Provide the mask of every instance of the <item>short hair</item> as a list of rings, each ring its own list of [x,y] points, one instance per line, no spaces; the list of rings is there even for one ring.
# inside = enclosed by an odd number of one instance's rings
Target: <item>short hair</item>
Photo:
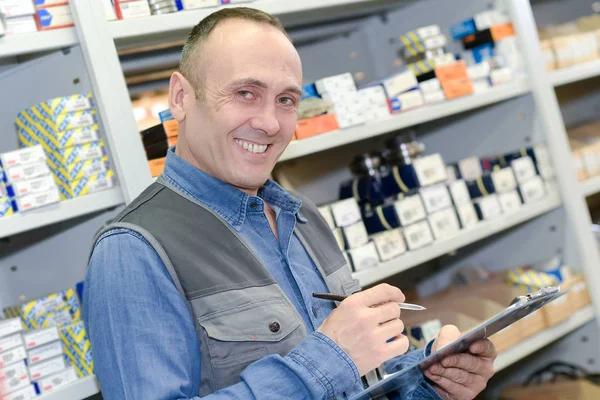
[[[199,59],[198,51],[200,42],[207,40],[210,34],[217,26],[221,22],[232,19],[240,19],[270,25],[281,31],[291,42],[291,40],[278,18],[260,10],[246,7],[238,7],[234,8],[224,8],[211,14],[195,25],[185,41],[182,52],[179,64],[179,70],[182,75],[191,82],[195,90],[196,98],[202,98],[200,89],[202,85],[194,68],[195,64],[194,61]]]

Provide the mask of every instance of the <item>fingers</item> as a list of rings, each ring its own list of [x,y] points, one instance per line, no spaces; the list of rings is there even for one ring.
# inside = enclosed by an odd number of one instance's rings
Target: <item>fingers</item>
[[[451,396],[444,396],[445,398],[449,398],[465,400],[470,400],[474,398],[483,389],[475,391],[472,389],[461,384],[455,382],[445,376],[439,375],[435,375],[428,371],[425,371],[425,375],[440,388],[447,394],[451,394]],[[484,385],[485,388],[485,382]]]
[[[395,319],[384,324],[379,327],[379,331],[378,333],[383,341],[387,341],[391,338],[397,337],[401,335],[404,329],[404,324],[400,319]]]
[[[458,368],[446,368],[439,364],[435,364],[429,368],[428,372],[433,375],[442,376],[447,378],[456,383],[469,388],[474,391],[484,390],[483,389],[487,380],[483,377]]]
[[[471,353],[480,357],[487,358],[494,360],[497,355],[496,349],[493,343],[489,339],[485,339],[476,342],[471,345],[469,349]]]
[[[376,311],[378,316],[378,323],[385,323],[389,321],[398,320],[401,314],[401,310],[398,304],[394,302],[389,302],[374,308],[374,311]]]
[[[436,351],[446,346],[461,337],[460,330],[456,326],[452,325],[444,325],[440,331],[434,343],[432,351]]]
[[[404,302],[405,297],[401,290],[388,284],[381,284],[372,288],[353,295],[345,301],[351,300],[370,307],[381,304],[391,302]]]
[[[486,377],[491,377],[494,372],[492,359],[482,358],[466,353],[461,354],[457,354],[446,357],[440,363],[443,368],[455,368],[465,370],[465,371]]]
[[[386,344],[385,348],[387,352],[385,360],[388,360],[406,353],[409,347],[409,341],[407,337],[403,335],[399,335],[394,338],[394,340]]]

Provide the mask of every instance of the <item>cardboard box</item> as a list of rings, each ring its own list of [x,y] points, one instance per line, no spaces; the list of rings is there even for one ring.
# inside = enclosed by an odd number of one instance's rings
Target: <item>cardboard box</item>
[[[512,191],[498,194],[499,201],[501,205],[502,210],[504,214],[508,214],[513,213],[517,211],[521,208],[522,203],[521,198],[516,190]]]
[[[60,194],[57,188],[55,188],[45,192],[34,193],[17,199],[17,207],[20,212],[24,212],[42,207],[51,204],[60,202]]]
[[[423,93],[423,99],[425,104],[431,104],[440,102],[446,100],[445,94],[444,94],[443,90],[440,90],[436,91]]]
[[[118,19],[120,20],[147,17],[151,15],[151,11],[147,0],[131,1],[118,0],[114,0],[115,4],[115,11]]]
[[[67,5],[69,1],[65,0],[34,0],[35,7],[38,8],[43,8],[53,6],[63,5]]]
[[[164,170],[166,157],[162,158],[148,161],[148,165],[150,169],[151,175],[153,177],[157,177],[162,174],[163,170]]]
[[[54,358],[41,362],[35,364],[29,367],[30,377],[31,375],[31,380],[36,381],[47,376],[54,374],[68,368],[64,358],[60,356]]]
[[[3,367],[0,371],[0,395],[2,399],[5,399],[4,395],[23,389],[31,384],[28,372],[24,362],[21,362]]]
[[[464,204],[456,206],[456,210],[461,224],[461,229],[467,229],[476,226],[479,221],[476,211],[472,203]]]
[[[446,167],[440,154],[433,154],[431,155],[418,158],[413,161],[413,166],[420,186],[425,186],[432,185],[436,183],[443,182],[447,179],[446,171]]]
[[[347,226],[356,223],[362,219],[361,212],[355,199],[346,199],[344,200],[338,201],[331,204],[332,213],[337,227],[342,227]]]
[[[0,337],[0,353],[4,352],[23,345],[23,341],[21,333],[17,333],[4,337]]]
[[[336,228],[332,230],[333,234],[339,247],[342,251],[346,250],[346,245],[343,232],[342,233],[342,228]]]
[[[16,196],[22,196],[31,194],[50,190],[56,187],[56,184],[52,175],[46,175],[41,177],[40,177],[29,180],[18,181],[13,184],[14,191]]]
[[[379,256],[376,249],[375,245],[371,242],[370,242],[364,246],[349,250],[348,253],[352,262],[355,271],[361,271],[367,269],[376,267],[379,263]]]
[[[184,10],[196,9],[199,8],[214,7],[218,6],[221,2],[218,0],[181,0],[182,8]]]
[[[550,39],[540,40],[540,45],[546,68],[547,71],[553,71],[557,69],[556,59],[552,45]]]
[[[454,208],[452,207],[436,212],[428,216],[428,220],[432,230],[435,239],[438,240],[450,238],[458,234],[460,227],[458,219]]]
[[[424,103],[424,99],[422,94],[420,90],[416,89],[399,95],[389,100],[390,112],[394,113],[406,111],[415,108],[422,106]]]
[[[402,229],[394,229],[394,230],[382,232],[372,236],[373,243],[375,244],[381,262],[388,261],[405,253],[407,249],[402,233]]]
[[[75,181],[64,181],[58,182],[61,195],[61,200],[71,199],[95,193],[115,187],[117,184],[116,178],[112,169],[108,169],[106,172],[88,177],[84,177]]]
[[[45,378],[41,379],[38,383],[42,393],[46,393],[57,389],[70,383],[75,382],[78,378],[74,368],[71,367],[63,371]]]
[[[450,192],[452,199],[452,203],[456,206],[467,204],[471,204],[471,199],[465,181],[461,179],[448,184],[448,188]]]
[[[421,196],[417,194],[409,196],[406,196],[401,199],[397,200],[394,204],[395,209],[399,219],[401,226],[407,226],[423,220],[425,219],[427,215],[425,209]]]
[[[35,11],[32,1],[14,0],[0,0],[0,13],[3,14],[10,19],[13,17],[25,16],[34,15]]]
[[[5,196],[0,196],[0,218],[8,217],[11,216],[17,211],[16,202],[10,198]]]
[[[492,171],[491,176],[496,193],[504,193],[513,191],[517,189],[517,183],[514,172],[512,167],[505,167],[507,168],[502,168]],[[529,171],[525,174],[529,175]],[[534,173],[535,176],[535,170]]]
[[[19,333],[23,331],[23,326],[21,320],[18,318],[12,318],[7,320],[0,320],[0,337],[3,337]]]
[[[445,95],[448,100],[453,99],[475,93],[472,82],[468,77],[464,77],[456,79],[452,80],[448,80],[442,83],[443,90]]]
[[[352,74],[348,72],[348,73],[341,74],[320,79],[315,82],[315,87],[318,93],[321,94],[341,91],[342,92],[356,92],[356,85],[353,78]]]
[[[437,92],[441,90],[441,85],[438,79],[437,78],[433,78],[419,83],[419,87],[422,93],[425,95],[432,92]]]
[[[434,213],[438,211],[452,206],[452,201],[448,189],[444,183],[439,183],[431,186],[423,187],[419,189],[419,193],[423,201],[423,203],[428,214]]]
[[[39,9],[37,10],[35,15],[37,26],[39,31],[56,29],[74,26],[74,20],[69,5],[61,5],[59,6],[55,6]]]
[[[492,193],[491,195],[475,199],[474,204],[477,214],[480,220],[492,220],[497,218],[502,215],[502,208],[497,195]]]
[[[365,226],[365,224],[361,221],[341,228],[344,236],[344,241],[348,249],[351,249],[363,246],[368,243],[369,239]]]
[[[386,78],[378,82],[377,84],[383,86],[388,100],[396,97],[402,93],[406,92],[420,85],[419,84],[413,71],[408,69],[404,71],[388,78]]]
[[[30,385],[24,388],[13,392],[9,394],[4,395],[3,400],[32,400],[38,397],[38,395],[33,385]]]
[[[73,367],[79,377],[81,377],[93,375],[94,365],[91,348],[91,343],[87,335],[83,322],[81,322],[61,328],[61,338],[63,342],[65,353],[65,357],[69,365]]]
[[[5,28],[7,36],[37,32],[37,26],[35,18],[33,15],[26,15],[24,16],[16,17],[12,17],[5,20],[6,25]]]
[[[24,336],[25,345],[28,350],[50,343],[56,341],[60,339],[59,333],[57,327],[49,327],[51,328],[34,330],[27,333]]]
[[[409,250],[413,251],[421,248],[433,243],[434,240],[432,231],[427,221],[423,221],[407,226],[403,229],[403,233],[407,243]]]
[[[296,134],[297,139],[303,139],[327,132],[334,131],[340,128],[335,114],[326,114],[315,117],[297,121]]]
[[[17,347],[2,353],[0,353],[0,368],[17,362],[25,359],[27,356],[24,346]]]
[[[45,160],[40,162],[32,163],[31,164],[21,165],[10,168],[5,171],[6,177],[9,183],[15,184],[18,182],[29,180],[45,176],[50,174],[50,170]]]
[[[519,185],[519,192],[525,204],[533,203],[539,201],[543,199],[545,195],[545,186],[543,181],[540,176],[535,176],[529,180]]]
[[[514,74],[511,68],[506,67],[504,68],[496,69],[492,70],[490,76],[490,80],[493,86],[499,85],[505,83],[512,81],[514,78]]]
[[[574,277],[565,283],[570,287],[569,298],[569,304],[575,309],[579,309],[583,308],[591,303],[591,299],[590,295],[585,279],[583,275],[578,276]],[[561,290],[564,286],[564,284],[561,284]]]
[[[21,149],[0,154],[0,160],[4,169],[8,169],[14,167],[29,164],[41,162],[45,162],[46,156],[41,145],[37,145],[29,148]]]
[[[28,361],[30,365],[36,364],[64,354],[63,346],[60,341],[56,341],[42,346],[37,347],[33,349],[28,352]]]

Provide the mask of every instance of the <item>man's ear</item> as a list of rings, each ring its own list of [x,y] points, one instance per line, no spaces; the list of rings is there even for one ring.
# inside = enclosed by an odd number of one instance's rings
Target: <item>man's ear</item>
[[[171,75],[169,87],[169,95],[168,97],[169,107],[174,118],[176,120],[180,123],[184,121],[186,116],[186,106],[192,98],[195,100],[195,92],[193,87],[187,79],[179,72],[175,72]]]

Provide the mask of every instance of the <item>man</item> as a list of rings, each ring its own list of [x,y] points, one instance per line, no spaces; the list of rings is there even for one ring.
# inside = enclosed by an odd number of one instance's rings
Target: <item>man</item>
[[[342,399],[357,393],[378,375],[372,371],[384,362],[388,373],[425,357],[424,350],[403,355],[409,346],[396,302],[405,300],[401,290],[385,284],[357,293],[339,304],[312,298],[310,293],[327,291],[349,294],[359,291],[329,229],[314,205],[305,199],[299,200],[267,178],[293,136],[301,95],[302,73],[301,60],[278,20],[260,11],[244,8],[219,10],[199,23],[191,32],[184,47],[179,71],[171,75],[169,106],[180,127],[177,149],[169,149],[164,174],[125,209],[97,240],[89,265],[84,302],[84,314],[94,353],[96,371],[105,399],[242,399]],[[422,374],[419,370],[394,394],[401,399],[473,399],[493,373],[494,346],[487,340],[472,345],[469,354],[451,356]],[[461,334],[453,327],[445,327],[428,351],[446,345]]]

